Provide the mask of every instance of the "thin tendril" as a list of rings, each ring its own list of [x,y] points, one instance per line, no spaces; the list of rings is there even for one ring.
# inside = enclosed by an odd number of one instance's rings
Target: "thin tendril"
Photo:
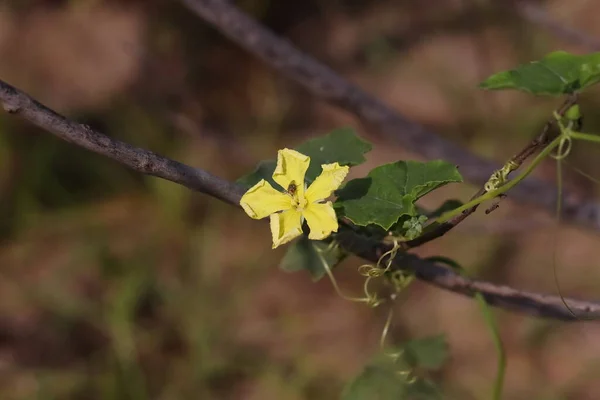
[[[380,339],[380,348],[383,350],[385,346],[385,343],[391,323],[393,315],[393,308],[390,306],[386,320]]]
[[[580,319],[573,311],[569,306],[564,298],[562,294],[558,277],[557,266],[557,254],[558,240],[557,233],[555,233],[554,238],[554,246],[553,269],[553,275],[558,294],[563,304],[572,316],[576,319]],[[562,206],[562,164],[561,162],[564,157],[562,154],[560,158],[557,157],[557,191],[558,189],[557,197],[556,220],[558,226],[560,223],[560,218]],[[559,145],[559,152],[561,150]],[[570,151],[570,146],[568,148]]]
[[[560,168],[560,161],[566,159],[570,153],[570,152],[572,148],[572,138],[569,136],[563,136],[558,146],[556,154],[552,154],[551,157],[558,161],[558,167],[556,168]]]
[[[367,278],[364,283],[363,288],[365,294],[365,298],[369,300],[369,304],[374,308],[385,301],[382,299],[378,299],[376,294],[372,294],[369,288],[369,283],[375,278],[383,277],[390,269],[400,247],[398,240],[394,237],[394,247],[383,254],[377,261],[376,265],[366,264],[359,266],[358,273]],[[381,265],[385,259],[386,261],[385,268]]]
[[[577,173],[581,175],[591,181],[597,184],[600,184],[600,179],[596,178],[575,166],[569,163],[565,160],[563,161],[566,165]]]
[[[400,247],[397,239],[394,237],[394,247],[383,254],[378,260],[375,266],[368,264],[361,265],[358,270],[361,275],[369,277],[381,277],[390,270],[394,258],[395,258]],[[389,256],[386,263],[386,267],[382,269],[381,264],[386,257]]]
[[[569,121],[568,126],[565,127],[560,117],[555,111],[555,115],[561,134],[560,142],[558,146],[556,154],[551,156],[557,160],[557,187],[556,218],[557,226],[560,225],[562,202],[562,185],[563,181],[562,162],[570,153],[572,146],[573,138],[581,140],[598,141],[598,137],[594,135],[592,139],[588,139],[589,134],[583,134],[572,130],[573,126],[573,121]],[[558,294],[564,306],[575,319],[581,320],[568,305],[562,294],[558,277],[557,266],[557,249],[558,241],[557,234],[554,235],[554,241],[553,275]]]
[[[376,307],[383,303],[385,300],[372,293],[369,288],[369,283],[374,279],[385,276],[391,270],[393,262],[397,254],[401,247],[397,239],[394,237],[394,247],[382,254],[375,265],[369,264],[359,265],[358,272],[366,278],[363,285],[363,289],[365,294],[365,298],[358,298],[347,296],[341,291],[333,274],[329,266],[322,253],[331,249],[337,244],[333,242],[324,250],[317,249],[317,253],[322,264],[337,294],[342,298],[349,301],[365,303],[372,307]],[[398,270],[389,275],[389,280],[394,288],[394,292],[388,297],[391,301],[395,300],[398,293],[409,285],[415,277],[400,270]],[[381,350],[395,362],[402,355],[404,351],[396,352],[384,352],[385,344],[391,325],[394,313],[391,305],[381,334],[379,343]],[[405,380],[406,384],[412,384],[417,381],[417,377],[413,373],[409,366],[407,369],[402,369],[395,372]],[[385,266],[381,265],[385,262]]]
[[[367,303],[371,302],[371,298],[359,298],[348,296],[343,293],[339,287],[335,278],[327,262],[323,256],[321,251],[317,248],[317,253],[322,264],[322,265],[326,272],[337,294],[342,298],[349,301]]]
[[[393,316],[393,309],[394,308],[390,307],[383,330],[381,335],[379,344],[382,351],[383,351],[385,347],[385,343],[391,324]],[[406,384],[412,384],[417,381],[417,377],[413,375],[413,371],[408,367],[404,369],[396,371],[396,374],[405,379]],[[385,352],[386,355],[391,358],[395,364],[404,353],[404,349],[401,350],[394,352]],[[396,296],[392,295],[392,300],[394,300]]]

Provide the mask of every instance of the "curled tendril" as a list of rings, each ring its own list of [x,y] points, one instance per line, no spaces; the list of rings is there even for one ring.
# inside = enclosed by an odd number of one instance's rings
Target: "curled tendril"
[[[569,155],[572,148],[573,139],[569,136],[564,136],[561,140],[557,148],[556,154],[552,154],[551,157],[560,162],[561,161],[565,159]]]
[[[389,300],[393,302],[397,297],[397,295],[413,281],[413,276],[406,272],[399,270],[390,273],[393,261],[401,247],[397,239],[395,237],[393,242],[394,246],[389,250],[382,254],[375,265],[369,264],[364,264],[358,267],[359,274],[365,277],[363,288],[365,297],[351,297],[343,294],[337,283],[329,265],[325,259],[323,253],[331,250],[338,246],[337,242],[333,241],[323,250],[317,249],[317,253],[322,264],[337,294],[344,299],[355,302],[365,303],[369,306],[374,308]],[[387,276],[395,291],[387,298],[383,298],[372,292],[369,287],[369,283],[374,279]],[[393,308],[390,306],[385,324],[380,337],[380,346],[382,350],[385,348],[385,343],[391,324],[393,316]],[[395,373],[404,379],[407,384],[411,384],[417,381],[417,377],[413,373],[409,366],[405,369],[400,369]],[[403,355],[404,351],[402,350],[398,352],[385,352],[384,354],[390,357],[395,363]]]
[[[397,374],[405,379],[406,384],[410,384],[409,385],[414,383],[417,381],[417,377],[415,376],[411,370],[400,370],[402,371],[397,371]]]
[[[371,307],[376,307],[386,300],[380,298],[369,289],[369,284],[373,279],[381,277],[390,272],[394,259],[401,247],[396,238],[394,238],[394,247],[382,254],[377,261],[377,264],[364,264],[358,267],[358,273],[367,278],[363,286],[365,297],[370,300],[368,303]],[[389,274],[389,280],[394,287],[394,296],[407,286],[412,279],[409,279],[409,275],[402,271],[395,271],[391,274]],[[385,262],[385,266],[381,265]]]
[[[506,183],[508,179],[508,175],[519,167],[518,163],[513,160],[509,160],[500,170],[495,171],[491,176],[484,186],[485,191],[488,192],[497,189]]]
[[[558,112],[554,111],[554,116],[556,120],[561,133],[561,139],[557,148],[556,154],[550,155],[559,162],[565,159],[570,153],[572,146],[573,141],[571,135],[576,121],[572,118],[566,118],[567,126],[564,125],[565,118],[561,117]]]
[[[374,299],[368,296],[365,298],[359,298],[345,295],[341,290],[335,278],[332,273],[331,269],[327,261],[323,255],[324,251],[329,251],[335,248],[340,245],[336,241],[332,241],[327,248],[323,250],[316,248],[317,253],[320,261],[337,294],[342,298],[349,301],[362,303],[373,304]]]
[[[364,276],[371,277],[379,277],[383,275],[390,270],[393,260],[396,256],[400,246],[397,239],[393,237],[393,248],[382,254],[378,260],[375,266],[369,264],[361,265],[359,268],[359,273]],[[385,268],[382,268],[381,264],[387,256],[386,264]]]
[[[400,369],[395,372],[397,375],[404,379],[405,383],[410,385],[416,382],[418,378],[408,366],[406,369]],[[404,355],[404,349],[394,352],[388,352],[384,354],[389,357],[393,363],[397,363],[400,358]]]
[[[405,369],[396,371],[396,374],[405,379],[406,384],[412,384],[416,382],[418,378],[414,375],[412,369]],[[404,349],[394,352],[387,352],[386,355],[390,358],[392,362],[396,363],[404,354]]]
[[[359,265],[358,270],[359,274],[365,277],[374,278],[381,277],[384,273],[384,269],[379,268],[371,264],[364,264],[360,266]]]
[[[381,349],[387,357],[389,357],[395,365],[404,353],[403,349],[399,351],[391,352],[392,351],[385,352],[385,343],[389,330],[391,326],[391,322],[393,317],[393,309],[394,308],[390,307],[383,330],[381,335],[379,344]],[[417,377],[413,373],[413,372],[409,366],[404,369],[400,369],[394,372],[404,379],[407,384],[412,384],[417,381]],[[395,300],[396,295],[392,293],[391,300]]]

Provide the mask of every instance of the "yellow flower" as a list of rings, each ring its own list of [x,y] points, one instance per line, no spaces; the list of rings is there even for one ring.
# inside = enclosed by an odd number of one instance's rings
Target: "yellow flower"
[[[248,215],[254,219],[261,219],[270,216],[270,225],[272,234],[273,248],[288,242],[302,234],[302,224],[305,218],[310,229],[309,239],[322,240],[338,230],[338,223],[331,201],[325,203],[321,202],[331,195],[341,184],[350,169],[346,166],[341,166],[337,163],[322,165],[322,172],[308,188],[305,187],[305,174],[310,164],[310,157],[286,148],[278,152],[277,165],[273,174],[273,180],[286,190],[285,194],[276,190],[264,179],[248,190],[240,200],[240,204]]]

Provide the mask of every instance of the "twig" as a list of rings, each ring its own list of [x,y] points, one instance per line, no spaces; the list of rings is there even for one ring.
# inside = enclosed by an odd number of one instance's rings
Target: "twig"
[[[416,239],[406,242],[403,247],[406,249],[415,248],[444,235],[458,225],[477,210],[478,204],[451,219],[426,232]],[[520,151],[509,160],[513,167],[511,173],[519,169],[526,160],[541,149],[548,144],[548,140],[549,130],[556,121],[554,117],[547,121],[540,133]],[[574,94],[568,97],[558,110],[557,113],[562,116],[568,111],[570,107],[576,104],[578,99],[578,95]],[[502,196],[485,212],[488,214],[499,207],[500,199],[506,196]],[[472,196],[471,201],[485,194],[486,190],[482,187]]]
[[[0,80],[0,97],[4,110],[10,113],[17,114],[39,127],[51,132],[62,139],[91,151],[108,157],[144,174],[155,176],[180,184],[189,188],[212,196],[231,204],[237,204],[244,190],[204,170],[195,168],[161,156],[148,150],[134,147],[128,144],[109,137],[85,125],[70,120],[43,105],[23,92]]]
[[[486,215],[491,213],[497,209],[499,208],[501,200],[508,196],[504,195],[500,195],[485,211],[485,213]]]
[[[547,121],[539,135],[538,135],[522,150],[510,160],[519,168],[525,160],[538,151],[545,145],[548,143],[548,134],[551,127],[556,123],[556,119],[553,117]],[[557,115],[563,116],[573,105],[577,104],[578,98],[578,94],[573,94],[568,96],[565,101],[557,111]]]
[[[406,149],[429,159],[443,159],[460,165],[462,175],[473,184],[483,185],[493,171],[498,169],[497,164],[474,155],[456,144],[440,137],[420,125],[409,120],[388,106],[337,74],[332,70],[294,47],[290,42],[279,37],[239,10],[227,1],[219,0],[181,0],[188,8],[232,40],[284,75],[300,84],[316,97],[337,105],[354,114],[365,124],[386,137],[399,143]],[[520,202],[538,207],[553,215],[556,209],[557,191],[556,186],[530,177],[511,191],[511,198]],[[600,231],[600,205],[590,199],[576,197],[569,193],[565,193],[562,219],[566,222],[575,223]]]
[[[239,207],[239,200],[245,189],[240,186],[217,177],[201,169],[194,168],[148,151],[111,138],[87,126],[70,120],[41,104],[21,91],[0,80],[0,101],[6,111],[20,116],[26,120],[66,141],[112,159],[136,171],[168,180],[209,195]],[[432,262],[428,262],[409,254],[401,254],[395,260],[396,268],[407,268],[413,271],[418,278],[444,289],[464,295],[471,296],[476,292],[481,293],[490,304],[521,313],[565,320],[573,320],[573,316],[567,313],[559,297],[523,291],[482,281],[471,280]],[[390,247],[383,243],[376,243],[366,246],[357,239],[357,234],[350,237],[340,234],[343,245],[349,252],[375,263],[382,254]],[[571,308],[583,318],[600,318],[600,303],[565,299]]]

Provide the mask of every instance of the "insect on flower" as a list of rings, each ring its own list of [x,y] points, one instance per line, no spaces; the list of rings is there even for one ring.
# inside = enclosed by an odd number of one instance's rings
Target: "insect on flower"
[[[273,248],[290,241],[302,234],[302,225],[305,219],[310,230],[309,239],[322,240],[338,230],[338,221],[331,201],[324,202],[341,184],[348,172],[349,167],[340,165],[336,163],[322,165],[322,172],[307,189],[305,185],[305,175],[310,163],[310,157],[291,149],[283,149],[278,152],[277,165],[273,174],[273,180],[283,188],[283,192],[275,189],[267,181],[263,179],[247,191],[241,199],[240,204],[248,215],[254,219],[261,219],[269,216],[273,243]]]
[[[293,197],[295,194],[297,190],[297,186],[293,180],[288,186],[287,190],[286,191],[289,195]]]

